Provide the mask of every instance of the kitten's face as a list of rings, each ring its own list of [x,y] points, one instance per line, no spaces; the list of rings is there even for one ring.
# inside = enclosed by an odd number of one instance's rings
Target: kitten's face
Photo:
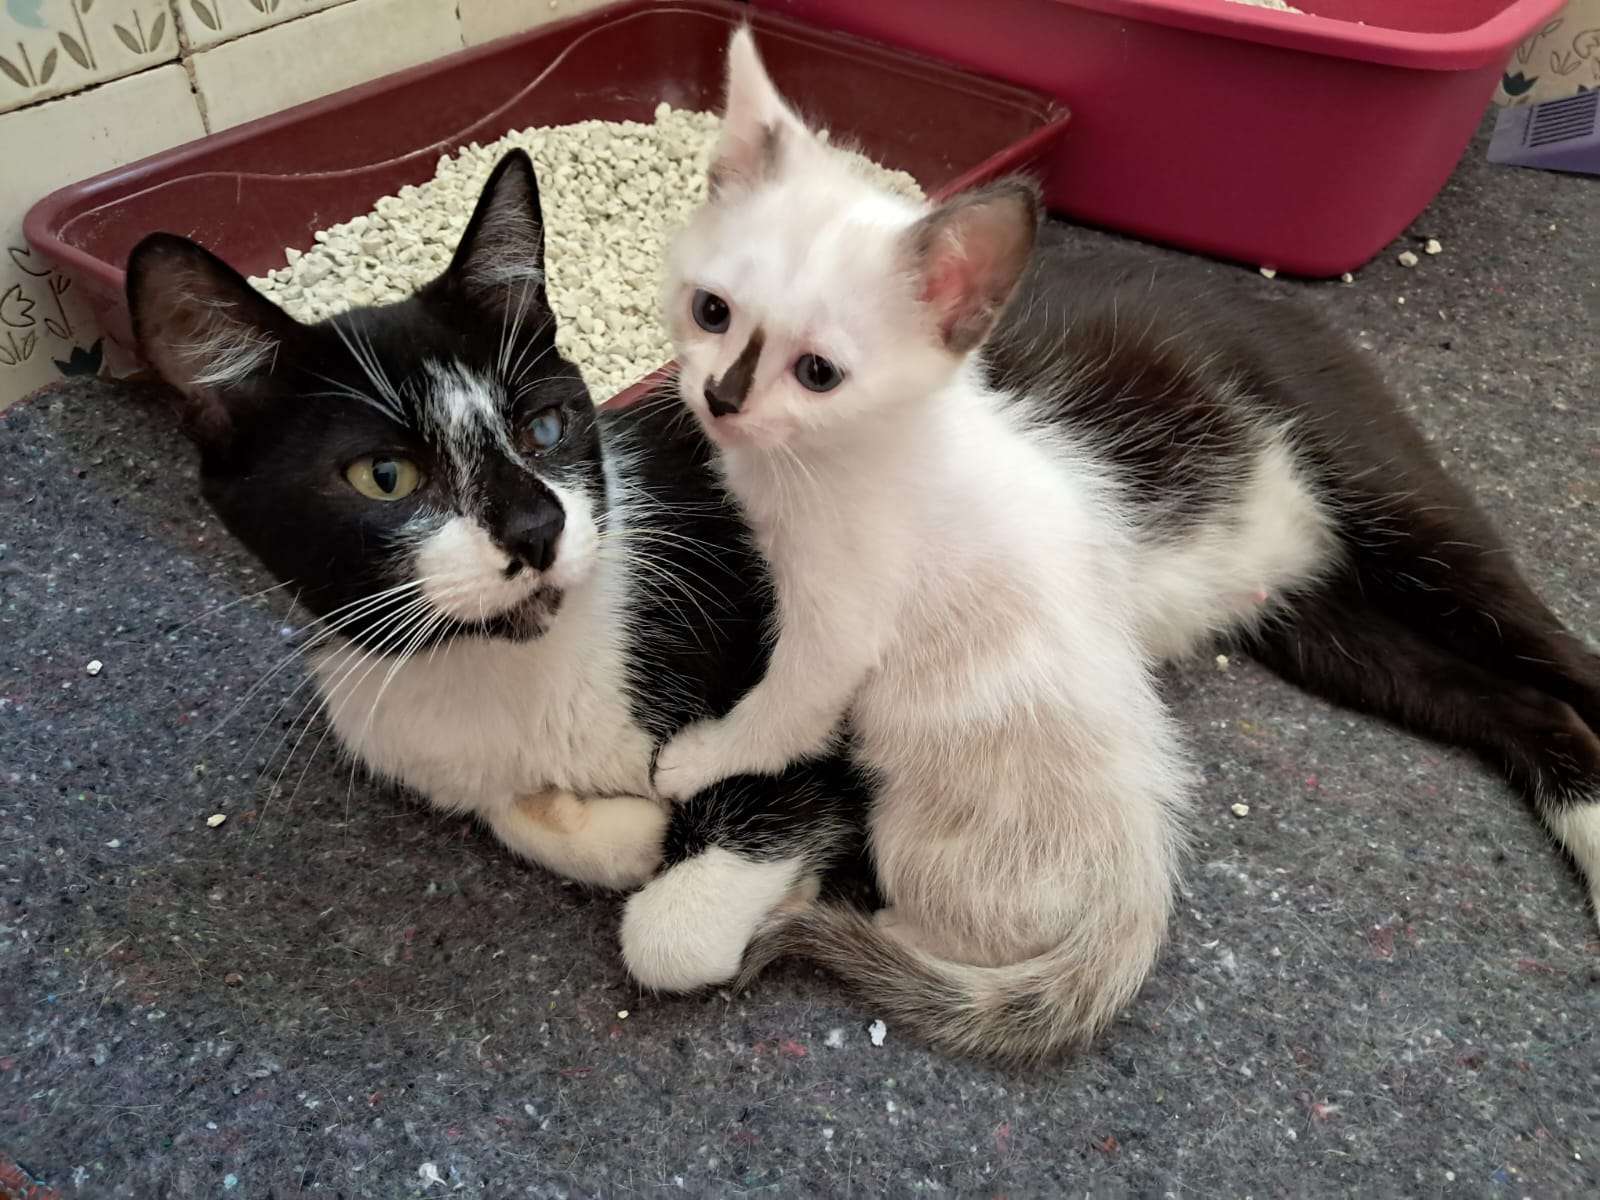
[[[400,655],[454,636],[525,638],[543,633],[567,593],[584,585],[594,570],[605,489],[593,405],[576,369],[559,356],[539,274],[542,258],[536,186],[528,160],[512,155],[497,169],[446,275],[403,303],[350,313],[314,326],[299,326],[200,248],[176,238],[149,238],[130,259],[129,291],[142,350],[183,394],[202,452],[202,490],[225,524],[332,629],[369,647]]]
[[[936,211],[887,192],[805,127],[773,88],[746,29],[730,43],[728,97],[721,138],[712,166],[710,196],[671,248],[665,314],[681,369],[682,397],[717,444],[772,450],[810,444],[847,432],[865,418],[913,405],[945,387],[993,325],[1027,262],[1039,218],[1033,190],[1015,182],[958,198]]]
[[[903,237],[920,215],[915,207],[891,195],[880,194],[829,160],[833,154],[817,146],[815,156],[790,154],[795,167],[753,186],[729,184],[701,211],[674,245],[668,286],[667,321],[681,369],[680,384],[684,399],[718,444],[774,448],[827,436],[869,414],[940,386],[959,364],[939,343],[922,313],[901,260]]]

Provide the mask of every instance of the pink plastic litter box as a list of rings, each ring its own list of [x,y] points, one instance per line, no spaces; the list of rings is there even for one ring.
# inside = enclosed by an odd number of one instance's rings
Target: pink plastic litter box
[[[1470,141],[1514,46],[1561,7],[1563,0],[1292,0],[1304,13],[1281,12],[1218,0],[753,0],[760,7],[927,54],[1059,97],[1074,110],[1072,135],[1057,143],[1044,167],[1048,203],[1078,220],[1197,251],[1312,277],[1332,275],[1361,266],[1406,228],[1439,191]]]

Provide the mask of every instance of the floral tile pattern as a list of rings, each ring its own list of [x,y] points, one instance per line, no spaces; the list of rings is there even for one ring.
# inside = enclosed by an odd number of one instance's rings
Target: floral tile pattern
[[[131,368],[126,351],[100,336],[81,289],[28,248],[20,227],[29,206],[54,188],[265,113],[476,43],[575,15],[607,0],[0,0],[0,401],[0,408],[61,376]]]
[[[198,136],[204,132],[185,71],[178,64],[168,64],[83,93],[0,115],[0,145],[6,148],[0,176],[0,408],[38,387],[66,375],[97,373],[111,347],[102,339],[73,278],[54,269],[29,247],[21,232],[24,214],[37,199],[55,188]]]
[[[1549,22],[1522,43],[1506,68],[1495,96],[1496,103],[1507,106],[1535,103],[1561,98],[1600,87],[1600,0],[1569,0],[1568,4]]]
[[[200,49],[341,3],[346,0],[171,0],[190,48]]]
[[[0,113],[177,59],[179,52],[178,29],[166,0],[0,0]]]

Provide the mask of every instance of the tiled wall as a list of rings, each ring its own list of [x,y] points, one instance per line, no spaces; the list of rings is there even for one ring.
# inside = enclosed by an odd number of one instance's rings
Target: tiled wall
[[[46,268],[27,248],[20,226],[30,204],[55,188],[194,138],[443,54],[601,5],[607,0],[0,0],[0,408],[61,375],[99,370],[99,335],[74,296],[70,279]]]
[[[1503,77],[1495,99],[1502,105],[1526,104],[1561,98],[1586,90],[1600,89],[1600,0],[1570,0],[1559,13],[1519,46]]]

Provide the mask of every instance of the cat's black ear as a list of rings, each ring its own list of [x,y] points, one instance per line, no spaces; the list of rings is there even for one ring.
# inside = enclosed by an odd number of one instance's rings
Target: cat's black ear
[[[784,100],[772,82],[759,55],[748,25],[739,27],[728,45],[726,96],[721,133],[711,163],[708,180],[713,193],[734,181],[753,182],[775,171],[783,153],[810,143],[813,136]]]
[[[283,347],[304,328],[253,288],[243,276],[198,244],[177,235],[158,233],[144,238],[129,255],[126,290],[137,346],[143,357],[185,400],[184,416],[191,433],[203,442],[224,442],[233,430],[230,406],[251,392],[251,386],[272,372]]]
[[[944,344],[954,353],[967,353],[983,341],[1003,311],[1031,256],[1042,212],[1037,187],[1016,178],[996,183],[956,197],[918,222],[908,233],[907,252],[922,302],[930,309]]]
[[[544,300],[544,236],[538,184],[531,157],[519,148],[508,152],[491,172],[443,280],[460,289],[478,303],[493,309],[524,307],[532,300]]]

